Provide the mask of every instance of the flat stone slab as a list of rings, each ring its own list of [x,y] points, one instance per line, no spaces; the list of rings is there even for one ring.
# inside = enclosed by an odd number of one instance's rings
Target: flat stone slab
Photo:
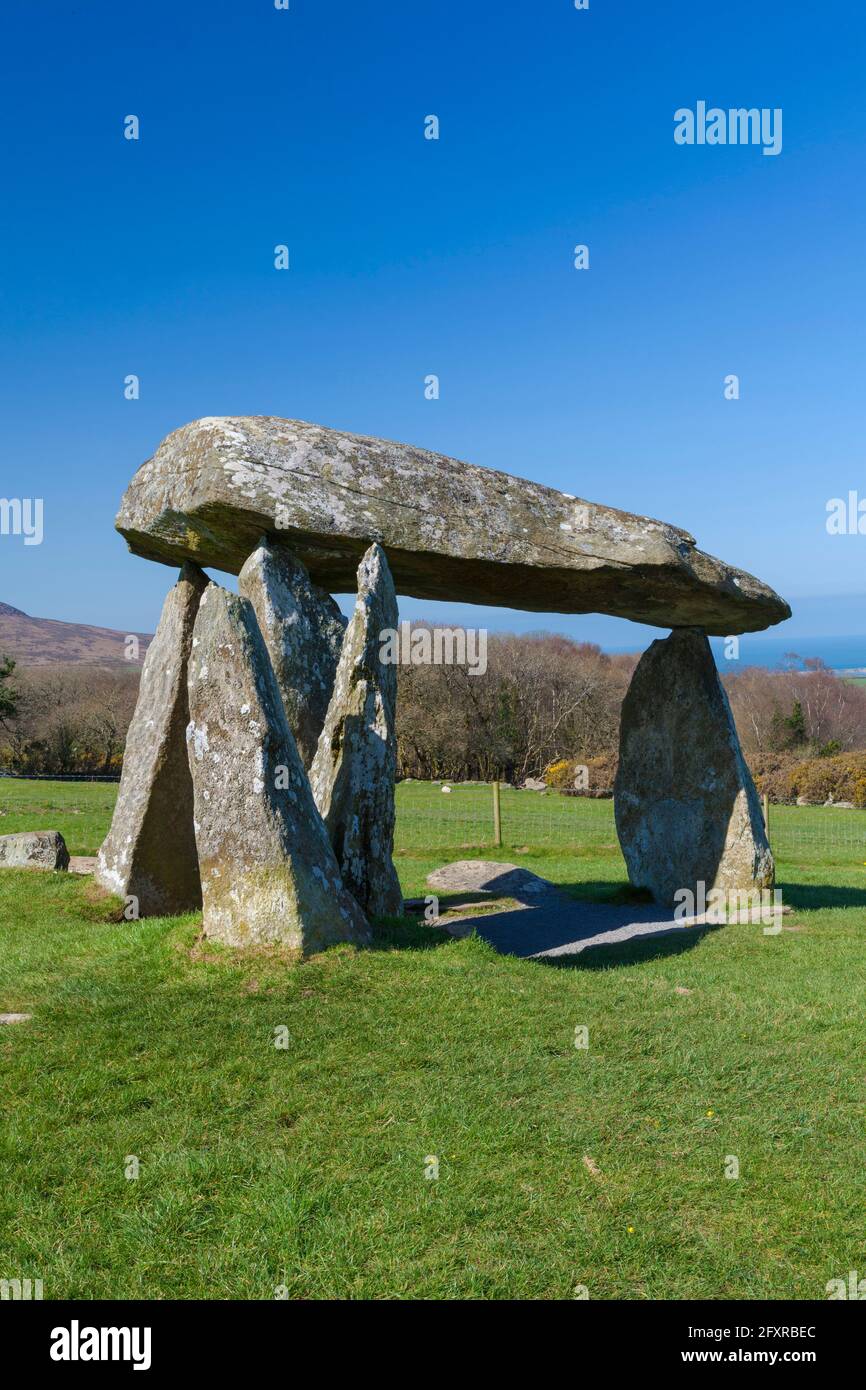
[[[136,473],[122,501],[116,524],[134,553],[175,566],[185,558],[237,574],[265,531],[279,535],[306,567],[313,581],[330,592],[352,591],[358,562],[373,541],[386,550],[397,592],[422,598],[472,602],[540,612],[602,612],[660,626],[696,625],[720,636],[763,629],[790,617],[789,605],[759,580],[698,550],[693,536],[676,526],[590,502],[536,483],[408,445],[273,417],[205,417],[172,432]],[[575,486],[595,475],[591,463],[575,468]]]
[[[498,861],[462,860],[448,864],[428,875],[427,884],[438,892],[450,894],[485,893],[500,897],[524,898],[535,903],[543,895],[553,893],[559,899],[562,895],[551,882],[518,865]]]
[[[6,1013],[0,1013],[0,1025],[21,1023],[31,1020],[33,1015],[29,1013],[21,1013],[10,1012]]]
[[[81,875],[90,875],[95,873],[98,861],[96,856],[71,856],[69,864],[69,872]]]
[[[70,857],[62,834],[55,830],[23,832],[0,836],[0,867],[64,871],[68,869]]]
[[[562,892],[556,885],[518,866],[491,861],[458,861],[428,875],[427,882],[433,892],[450,893],[472,892],[489,894],[494,903],[499,899],[511,899],[495,910],[473,911],[463,904],[454,914],[444,906],[440,928],[459,938],[474,932],[500,953],[533,959],[550,959],[579,955],[592,948],[624,944],[640,939],[686,933],[691,930],[716,928],[721,924],[710,920],[706,914],[679,919],[655,905],[604,904],[579,901]]]

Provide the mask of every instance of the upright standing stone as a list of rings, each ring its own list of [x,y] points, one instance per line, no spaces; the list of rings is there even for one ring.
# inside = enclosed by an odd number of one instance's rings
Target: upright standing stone
[[[104,888],[123,897],[136,897],[140,916],[165,915],[196,909],[201,901],[193,822],[193,792],[185,744],[185,732],[188,721],[187,670],[196,613],[209,581],[197,565],[185,562],[178,581],[166,598],[158,629],[143,663],[139,696],[127,736],[120,787],[111,827],[98,855],[95,878]]]
[[[381,662],[382,632],[396,630],[398,618],[396,595],[385,553],[376,543],[365,553],[358,570],[358,595],[355,610],[344,639],[331,702],[310,773],[312,792],[326,825],[347,887],[368,914],[397,916],[402,910],[402,893],[392,859],[395,816],[394,787],[396,768],[396,665]]]
[[[618,772],[615,784],[615,815],[618,834],[632,884],[649,889],[660,904],[673,906],[678,889],[698,893],[697,885],[744,893],[774,886],[774,865],[758,796],[741,751],[733,717],[704,632],[684,627],[651,644],[638,664],[622,707]]]
[[[332,596],[312,582],[304,565],[280,542],[264,536],[239,573],[239,592],[251,602],[268,649],[287,717],[304,768],[311,766],[331,697],[346,621]]]
[[[292,737],[266,647],[249,601],[213,585],[202,601],[194,631],[194,649],[189,672],[190,719],[187,738],[195,801],[195,828],[202,888],[205,935],[234,946],[278,942],[309,953],[339,941],[365,941],[369,928],[357,903],[343,888],[337,863]]]

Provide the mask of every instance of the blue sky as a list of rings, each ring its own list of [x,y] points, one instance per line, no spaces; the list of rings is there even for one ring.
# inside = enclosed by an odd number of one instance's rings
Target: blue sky
[[[594,0],[579,13],[571,0],[334,3],[294,0],[286,13],[267,0],[71,4],[7,5],[3,22],[0,368],[3,409],[1,496],[44,497],[45,541],[38,547],[0,536],[0,598],[34,614],[132,630],[153,628],[172,572],[129,555],[112,522],[129,477],[170,429],[201,415],[272,413],[408,441],[687,527],[706,550],[760,575],[794,603],[796,632],[866,631],[866,536],[828,536],[825,502],[866,486],[864,463],[865,16],[852,2],[681,5]],[[752,146],[676,146],[673,111],[697,104],[783,108],[783,151],[775,158]],[[643,645],[652,633],[614,620],[521,616],[515,625],[554,627],[616,646]],[[403,615],[459,616],[460,609],[406,602]],[[273,270],[275,244],[289,244],[291,271]],[[590,270],[573,269],[574,244],[590,245]],[[492,626],[509,626],[509,613],[469,610]],[[140,116],[140,140],[123,139],[125,115]],[[141,399],[124,400],[126,374],[140,376]],[[423,139],[425,115],[440,117],[440,140]],[[440,376],[440,400],[424,400],[426,374]],[[723,398],[726,374],[740,376],[740,400]]]

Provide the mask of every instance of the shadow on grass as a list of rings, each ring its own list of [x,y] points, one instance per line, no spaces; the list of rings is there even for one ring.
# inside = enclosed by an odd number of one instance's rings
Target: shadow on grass
[[[404,917],[376,918],[372,920],[373,934],[371,943],[366,949],[386,952],[403,950],[422,951],[430,950],[449,944],[455,940],[446,930],[428,925],[407,913]]]
[[[558,969],[587,970],[591,971],[639,965],[650,961],[678,956],[694,949],[708,934],[722,928],[715,926],[703,926],[685,929],[680,929],[664,934],[639,938],[626,942],[592,946],[577,955],[537,958],[530,958],[530,964]]]
[[[651,895],[621,882],[599,882],[554,885],[564,900],[558,913],[556,902],[526,900],[523,908],[497,904],[497,897],[481,893],[440,895],[440,910],[453,906],[468,907],[477,904],[489,910],[465,915],[460,921],[461,932],[453,936],[446,927],[428,925],[411,911],[402,918],[378,919],[371,949],[390,951],[435,949],[463,936],[481,940],[498,953],[553,968],[594,970],[641,964],[649,960],[674,956],[693,949],[714,926],[687,927],[673,926],[669,912],[653,907]],[[638,934],[642,927],[652,929],[623,940],[604,940],[611,932],[633,927]]]
[[[862,888],[836,885],[816,885],[797,883],[781,883],[782,902],[790,907],[813,910],[857,907],[866,908],[866,887]]]
[[[575,900],[610,905],[652,905],[653,899],[649,890],[638,888],[626,881],[588,881],[584,880],[573,883],[555,883],[555,887]]]

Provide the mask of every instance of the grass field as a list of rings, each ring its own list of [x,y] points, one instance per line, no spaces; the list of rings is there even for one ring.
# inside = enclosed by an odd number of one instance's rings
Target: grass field
[[[566,968],[497,956],[476,938],[454,941],[418,923],[382,924],[373,950],[338,948],[295,967],[274,951],[232,953],[200,940],[196,917],[123,923],[83,878],[6,870],[0,876],[0,1010],[33,1012],[32,1022],[0,1029],[0,1278],[42,1278],[46,1298],[270,1298],[283,1286],[293,1298],[569,1298],[584,1284],[591,1298],[823,1298],[828,1280],[866,1269],[864,1122],[866,1030],[866,857],[852,828],[800,838],[784,822],[805,808],[774,809],[783,897],[794,909],[777,938],[747,925],[589,954]],[[612,830],[610,803],[503,793],[504,846],[483,856],[516,859],[580,896],[622,895],[626,874]],[[487,826],[488,790],[404,784],[399,790],[397,863],[407,896],[422,893],[429,868],[471,852],[473,829]],[[59,828],[74,854],[95,853],[110,818],[114,786],[0,782],[0,830]],[[577,1025],[589,1027],[589,1049],[573,1046]],[[288,1049],[273,1046],[280,1027],[288,1030]]]

